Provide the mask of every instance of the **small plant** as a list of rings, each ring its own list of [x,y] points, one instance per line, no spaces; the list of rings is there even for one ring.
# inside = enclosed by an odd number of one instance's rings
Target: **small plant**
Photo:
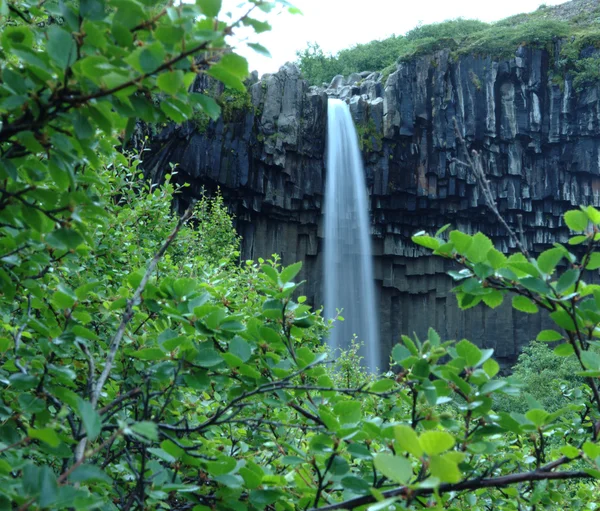
[[[360,388],[374,380],[375,376],[365,369],[362,363],[363,358],[359,353],[364,344],[354,336],[347,349],[338,349],[336,353],[330,354],[335,362],[332,375],[333,379],[335,385],[350,388]]]

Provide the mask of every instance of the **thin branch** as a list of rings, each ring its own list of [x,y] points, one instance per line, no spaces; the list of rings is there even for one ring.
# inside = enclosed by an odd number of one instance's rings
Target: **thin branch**
[[[109,404],[99,409],[98,412],[101,414],[105,414],[113,408],[117,406],[128,398],[133,397],[141,393],[141,387],[137,387],[119,396]]]
[[[192,217],[194,204],[192,204],[180,218],[175,228],[149,263],[145,273],[132,298],[128,300],[121,322],[110,344],[107,360],[104,368],[97,382],[93,392],[91,402],[94,407],[96,406],[101,392],[113,366],[114,360],[127,326],[134,316],[134,309],[141,301],[141,296],[147,284],[155,270],[159,262],[186,222]]]
[[[14,338],[15,365],[23,374],[27,374],[27,370],[21,365],[20,361],[20,357],[18,356],[18,352],[20,348],[22,336],[24,331],[27,326],[32,315],[31,296],[30,294],[27,299],[27,308],[26,317],[22,324],[19,328]]]
[[[525,246],[513,230],[507,223],[499,211],[481,162],[481,158],[479,153],[475,151],[469,152],[466,143],[461,134],[455,118],[455,133],[459,143],[465,147],[465,151],[467,162],[466,164],[457,160],[454,161],[470,168],[475,176],[478,185],[482,193],[487,206],[492,212],[499,222],[503,225],[513,242],[527,259],[529,259],[529,254]]]
[[[134,309],[141,301],[141,296],[147,284],[155,270],[160,260],[174,240],[183,226],[193,215],[194,204],[193,202],[179,220],[176,226],[169,236],[151,260],[141,281],[133,295],[128,301],[119,326],[115,334],[110,343],[106,363],[102,372],[92,392],[90,400],[93,407],[97,406],[99,397],[112,369],[117,352],[127,327],[134,315]],[[77,446],[75,453],[75,459],[79,462],[83,457],[88,437],[84,437]]]
[[[404,486],[382,492],[381,493],[384,498],[402,497],[406,497],[410,494],[413,499],[416,496],[447,493],[468,490],[476,490],[484,488],[499,488],[519,483],[528,482],[550,480],[585,479],[591,479],[594,477],[582,471],[559,472],[543,471],[541,469],[536,471],[506,475],[485,479],[477,478],[464,481],[457,483],[449,483],[441,484],[437,489],[427,488],[413,490]],[[350,510],[376,501],[375,497],[368,495],[317,508],[314,508],[309,511],[332,511],[341,509]]]

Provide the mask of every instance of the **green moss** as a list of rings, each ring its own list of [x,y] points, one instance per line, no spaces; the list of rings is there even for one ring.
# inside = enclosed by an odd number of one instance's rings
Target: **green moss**
[[[223,119],[227,123],[242,119],[252,108],[251,96],[247,90],[242,92],[235,89],[225,88],[221,95],[216,98],[217,103],[220,105]]]
[[[382,146],[383,134],[378,131],[373,120],[370,120],[366,123],[357,123],[356,126],[359,144],[361,151],[372,152],[380,150]]]
[[[473,70],[469,70],[469,76],[471,81],[475,87],[477,91],[480,91],[482,87],[481,81],[477,75]]]
[[[394,63],[384,68],[381,72],[382,76],[381,77],[381,82],[385,85],[390,75],[397,70],[397,65],[398,64]]]
[[[564,76],[560,75],[561,74],[554,73],[551,78],[552,83],[556,85],[560,88],[561,92],[564,92],[565,84],[565,80]]]
[[[581,28],[572,34],[562,47],[560,52],[557,71],[564,76],[570,74],[573,79],[573,84],[576,90],[581,91],[586,85],[600,82],[600,56],[581,57],[582,51],[588,48],[600,48],[600,26],[597,24]]]
[[[208,127],[210,121],[210,117],[203,111],[195,110],[193,115],[190,120],[195,126],[196,130],[200,133],[205,133]]]

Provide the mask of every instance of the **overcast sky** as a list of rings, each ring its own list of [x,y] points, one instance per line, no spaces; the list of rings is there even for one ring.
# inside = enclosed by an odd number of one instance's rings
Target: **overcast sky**
[[[462,17],[482,20],[488,22],[501,19],[517,13],[534,11],[543,3],[550,5],[564,4],[563,0],[380,0],[292,0],[293,4],[302,10],[303,15],[292,15],[286,12],[276,15],[271,14],[267,18],[273,27],[272,31],[251,37],[253,41],[262,43],[270,52],[273,58],[262,57],[246,47],[237,50],[248,59],[251,70],[258,70],[260,74],[277,71],[284,62],[295,60],[295,51],[304,49],[309,41],[318,43],[325,51],[334,53],[355,44],[388,37],[393,34],[402,35],[420,23],[427,24]],[[223,0],[223,8],[230,9],[239,4],[240,0]]]

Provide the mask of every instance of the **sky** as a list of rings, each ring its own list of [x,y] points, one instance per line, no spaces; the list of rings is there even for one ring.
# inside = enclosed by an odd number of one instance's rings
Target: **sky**
[[[242,41],[237,51],[248,59],[250,70],[258,70],[260,75],[277,71],[285,62],[296,60],[296,51],[306,48],[308,42],[317,42],[326,53],[333,53],[358,43],[365,43],[375,39],[383,39],[392,35],[402,35],[419,24],[428,24],[461,17],[481,20],[487,22],[495,21],[518,13],[534,11],[543,3],[549,6],[564,3],[564,0],[362,0],[292,0],[293,4],[301,10],[304,15],[292,15],[286,11],[278,14],[271,13],[266,18],[272,25],[272,31],[253,36],[247,41],[258,42],[270,51],[272,58],[266,58],[249,49]],[[223,8],[234,10],[241,0],[223,0]],[[248,37],[242,32],[239,37]]]

